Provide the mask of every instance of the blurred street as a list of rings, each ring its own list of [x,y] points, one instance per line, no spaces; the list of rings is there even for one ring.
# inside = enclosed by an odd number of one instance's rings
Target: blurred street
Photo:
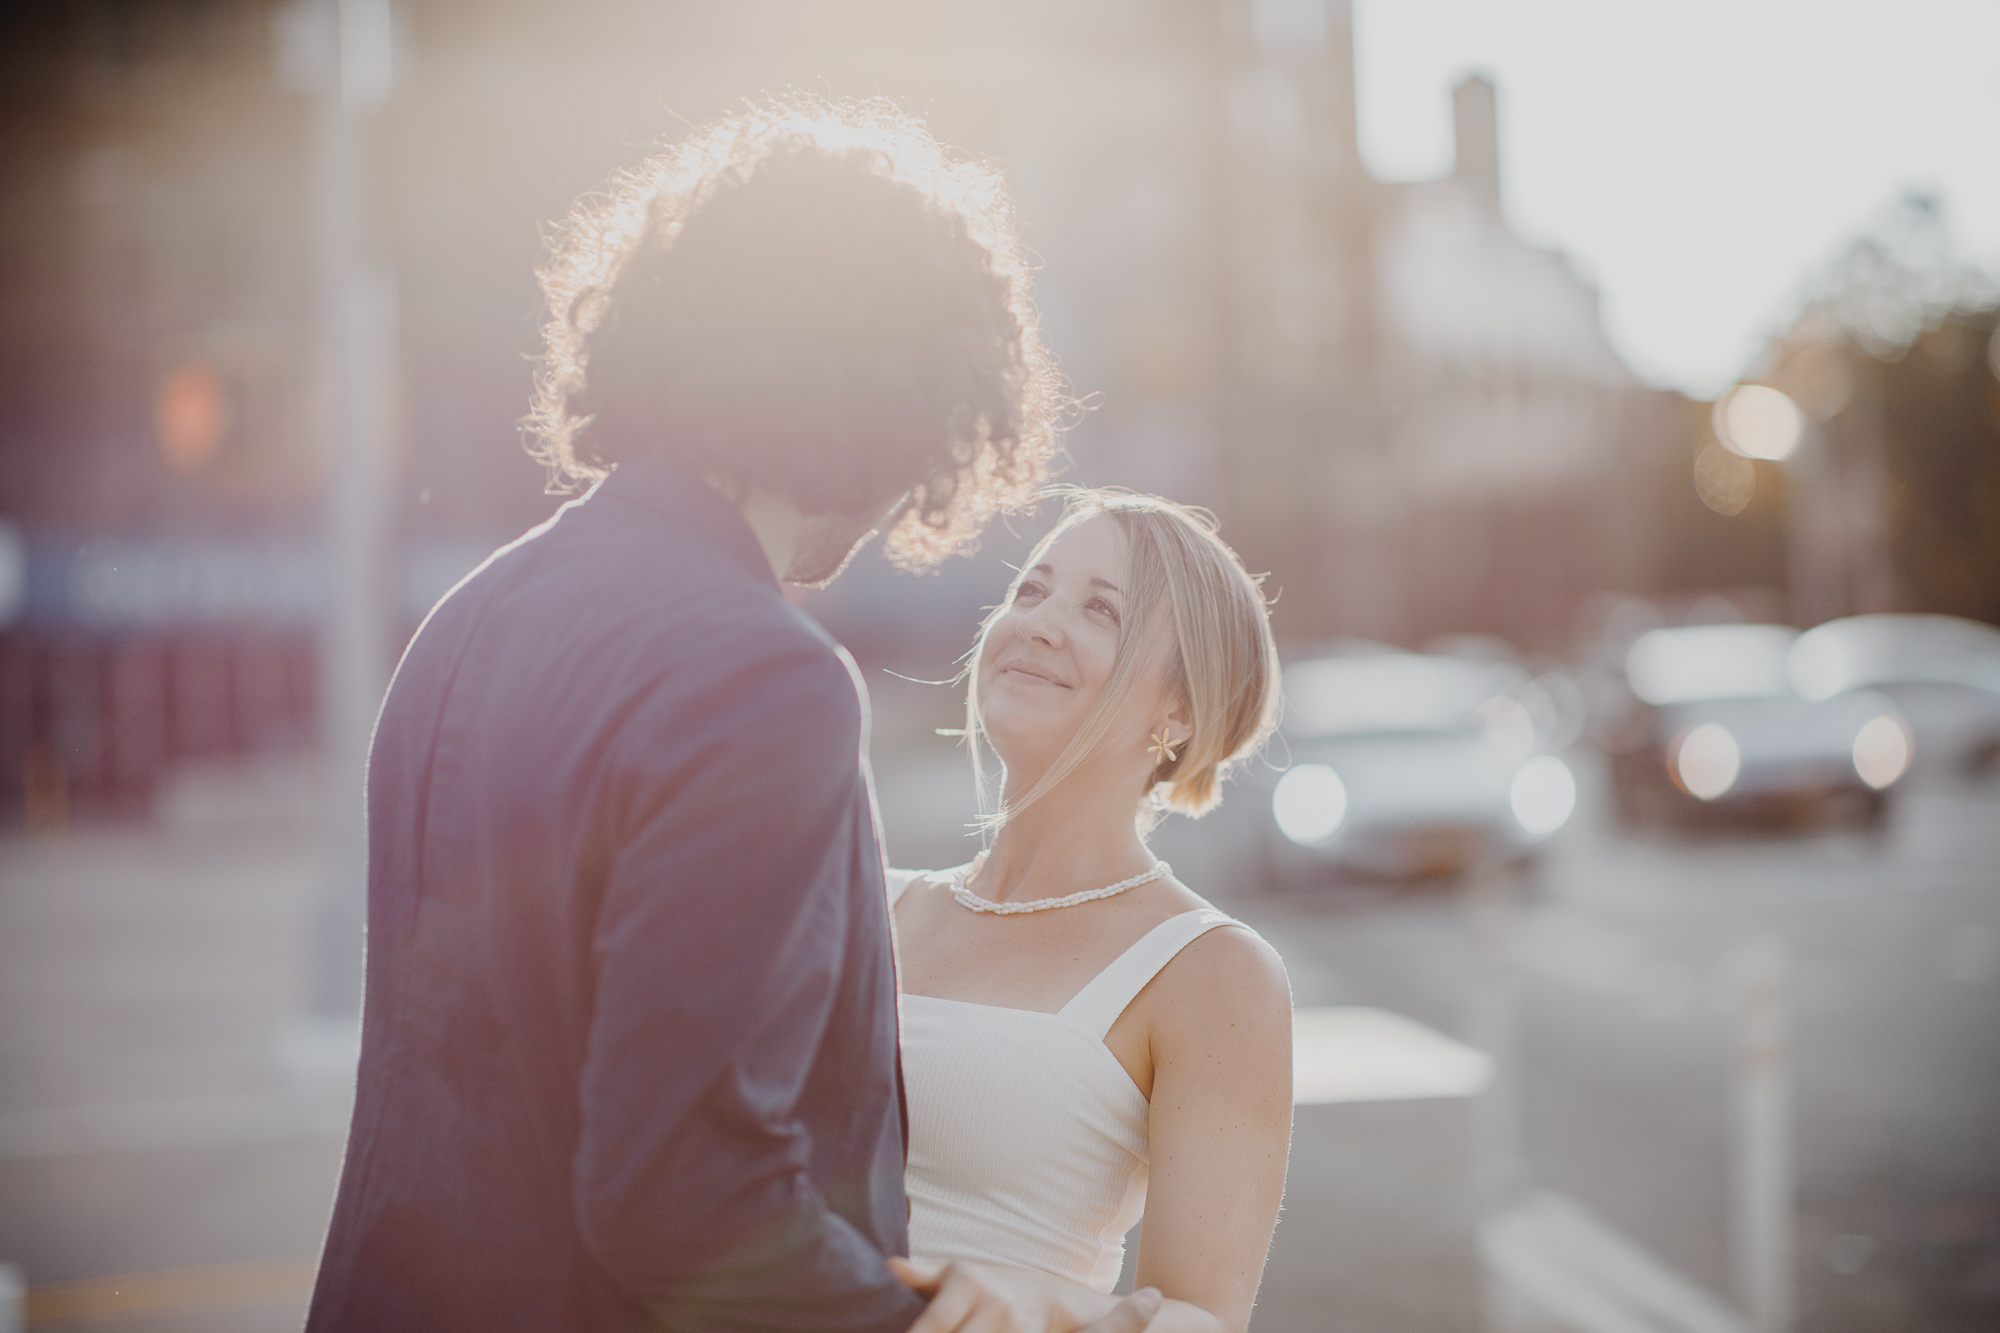
[[[564,503],[522,422],[531,391],[592,364],[560,348],[587,306],[537,282],[561,217],[691,127],[763,94],[887,99],[1004,183],[1036,314],[1068,394],[1054,479],[1199,505],[1259,585],[1286,674],[1279,732],[1215,814],[1152,834],[1181,880],[1266,933],[1291,970],[1301,1087],[1287,1197],[1258,1310],[1259,1333],[1956,1333],[2000,1329],[2000,340],[1999,7],[1958,0],[1885,7],[1768,0],[1617,6],[1574,0],[1180,0],[1148,5],[761,0],[103,0],[27,8],[0,50],[0,456],[0,1321],[86,1333],[277,1333],[302,1324],[354,1096],[366,831],[359,778],[390,671],[428,613],[471,569]],[[830,587],[786,594],[865,666],[875,779],[892,866],[951,867],[978,849],[963,694],[945,684],[1052,513],[1008,512],[925,577],[870,550]],[[831,451],[903,437],[849,412],[845,388],[798,418],[797,514],[845,513]],[[727,439],[743,442],[775,385],[845,384],[846,333],[735,391]],[[620,458],[626,427],[563,410],[541,428]],[[653,405],[630,446],[679,457],[683,406]],[[762,267],[717,300],[748,320],[781,285]],[[664,360],[634,385],[717,382]]]
[[[273,788],[299,796],[300,773],[262,769],[180,783],[159,827],[91,827],[0,842],[0,1188],[0,1253],[27,1272],[31,1327],[234,1330],[298,1328],[338,1172],[353,1066],[318,1062],[297,1043],[313,909],[324,878],[321,836],[303,801],[270,801]],[[89,1280],[220,1265],[221,1271],[180,1276],[164,1288]]]
[[[1624,836],[1613,825],[1601,772],[1573,758],[1584,777],[1579,815],[1530,874],[1515,933],[1523,1145],[1532,1182],[1575,1198],[1685,1276],[1721,1297],[1730,1293],[1728,1165],[1729,1032],[1725,970],[1732,949],[1762,935],[1787,943],[1793,963],[1800,1323],[1825,1330],[1989,1329],[2000,1316],[2000,1000],[2000,789],[1939,778],[1907,790],[1886,829],[1686,840]],[[1468,1032],[1467,927],[1460,893],[1452,887],[1342,888],[1271,895],[1259,881],[1246,801],[1236,800],[1199,825],[1172,820],[1153,839],[1183,879],[1268,935],[1288,963],[1297,1005],[1379,1005],[1457,1035]],[[1413,1304],[1426,1294],[1407,1272],[1345,1263],[1341,1245],[1360,1241],[1394,1198],[1370,1198],[1362,1172],[1301,1198],[1298,1177],[1343,1145],[1314,1139],[1315,1119],[1302,1112],[1294,1148],[1294,1179],[1262,1305],[1290,1308],[1298,1289],[1380,1291],[1385,1327],[1424,1327]],[[885,779],[882,794],[892,858],[927,863],[949,856],[947,802],[969,808],[970,784],[957,753]]]
[[[1790,944],[1795,968],[1800,1320],[1819,1330],[1990,1329],[2000,1309],[2000,1047],[2000,834],[1994,789],[1938,779],[1908,790],[1886,830],[1770,838],[1634,839],[1612,830],[1597,769],[1580,758],[1584,801],[1527,882],[1516,930],[1524,1142],[1532,1182],[1578,1201],[1698,1285],[1728,1293],[1728,1032],[1719,973],[1733,946],[1768,933]],[[320,855],[310,784],[298,770],[200,774],[175,786],[159,827],[76,828],[0,844],[0,1256],[27,1269],[33,1325],[109,1331],[296,1328],[338,1168],[345,1093],[338,1064],[297,1022]],[[1261,1304],[1260,1329],[1465,1328],[1474,1304],[1468,1107],[1452,1099],[1301,1108],[1288,1201]],[[1250,803],[1240,799],[1201,824],[1169,823],[1155,840],[1183,878],[1268,934],[1287,961],[1299,1005],[1377,1005],[1455,1035],[1467,1032],[1467,922],[1459,893],[1443,886],[1268,892],[1257,877]],[[951,742],[925,735],[938,699],[879,691],[876,764],[892,861],[946,863],[973,808],[971,780]]]

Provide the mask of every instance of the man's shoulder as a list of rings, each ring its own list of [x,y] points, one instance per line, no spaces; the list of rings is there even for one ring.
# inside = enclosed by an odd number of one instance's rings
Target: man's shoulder
[[[857,698],[859,678],[846,652],[820,624],[790,602],[765,571],[749,569],[694,533],[647,522],[603,535],[593,530],[552,531],[543,546],[522,552],[534,565],[523,577],[542,586],[541,595],[577,609],[579,636],[602,645],[601,664],[643,688],[679,698],[726,698],[783,713],[790,707],[841,711]]]
[[[571,506],[549,522],[495,552],[433,611],[399,668],[404,693],[432,696],[458,680],[475,683],[464,697],[559,730],[594,727],[615,715],[630,724],[645,718],[704,733],[702,714],[739,723],[750,716],[807,729],[835,744],[862,725],[861,692],[849,658],[824,629],[785,599],[767,572],[752,570],[711,545],[660,522],[630,522],[615,508],[586,523],[582,506]]]
[[[828,635],[787,601],[766,573],[750,569],[693,533],[659,522],[634,522],[616,506],[600,504],[594,510],[572,504],[551,520],[501,548],[456,588],[439,611],[456,602],[458,615],[498,612],[500,632],[534,634],[548,620],[566,622],[572,633],[655,640],[665,654],[652,660],[714,661],[722,647],[819,656],[832,665],[839,650]]]

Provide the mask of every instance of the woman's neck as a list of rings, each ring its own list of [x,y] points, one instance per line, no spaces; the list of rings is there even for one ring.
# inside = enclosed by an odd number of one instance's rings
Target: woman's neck
[[[980,896],[997,902],[1058,896],[1096,888],[1147,870],[1154,860],[1137,830],[1137,805],[1125,784],[1079,770],[1002,824],[986,854],[973,887]]]

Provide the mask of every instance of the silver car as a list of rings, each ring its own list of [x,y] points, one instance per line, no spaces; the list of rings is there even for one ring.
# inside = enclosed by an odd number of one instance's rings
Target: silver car
[[[1264,839],[1270,876],[1280,884],[1304,882],[1341,872],[1366,878],[1403,880],[1457,875],[1483,863],[1517,858],[1566,823],[1575,806],[1576,784],[1567,764],[1553,752],[1537,683],[1516,665],[1374,648],[1293,663],[1285,671],[1286,710],[1275,754],[1287,765],[1269,790]]]
[[[1874,821],[1886,812],[1887,792],[1907,772],[1914,750],[1909,726],[1888,698],[1869,690],[1836,691],[1819,698],[1804,698],[1792,684],[1792,663],[1799,632],[1787,626],[1727,624],[1657,629],[1638,637],[1626,655],[1624,674],[1630,697],[1626,716],[1614,732],[1612,775],[1619,811],[1629,823],[1672,823],[1720,819],[1807,825],[1844,814]]]
[[[2000,628],[1956,617],[1931,614],[1868,614],[1829,621],[1801,635],[1790,651],[1789,670],[1792,686],[1807,700],[1829,699],[1854,691],[1871,691],[1889,699],[1910,728],[1917,758],[1976,777],[2000,768]]]

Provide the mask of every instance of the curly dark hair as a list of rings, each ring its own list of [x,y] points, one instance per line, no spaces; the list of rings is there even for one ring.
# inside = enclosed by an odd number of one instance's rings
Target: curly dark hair
[[[922,125],[889,102],[791,97],[754,100],[614,175],[606,192],[585,196],[555,229],[539,277],[549,313],[527,430],[558,491],[601,476],[626,455],[656,451],[729,485],[787,495],[804,513],[859,513],[909,493],[887,536],[888,554],[905,567],[925,567],[968,545],[995,511],[1023,506],[1046,478],[1066,397],[1039,332],[1007,192],[996,169],[948,155]]]

